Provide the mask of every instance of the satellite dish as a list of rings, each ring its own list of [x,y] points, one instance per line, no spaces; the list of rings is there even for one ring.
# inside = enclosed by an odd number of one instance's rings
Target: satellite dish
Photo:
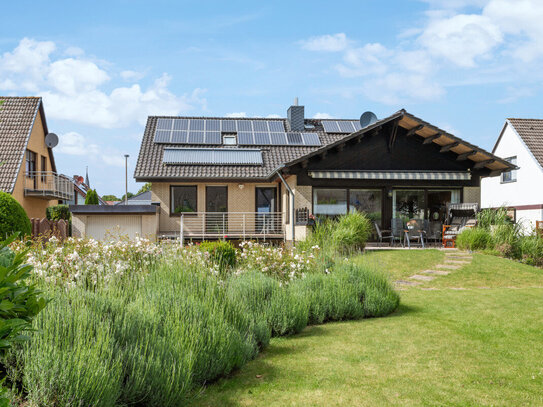
[[[53,148],[58,145],[59,140],[58,136],[54,133],[50,133],[46,135],[45,140],[45,144],[46,144],[48,148]]]
[[[377,116],[372,112],[370,111],[366,111],[361,115],[360,120],[360,124],[362,128],[364,128],[373,124],[378,120]]]

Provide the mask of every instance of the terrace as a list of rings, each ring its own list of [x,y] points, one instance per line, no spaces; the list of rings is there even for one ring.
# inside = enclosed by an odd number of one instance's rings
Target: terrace
[[[73,199],[74,187],[70,179],[64,175],[49,171],[31,171],[29,172],[25,172],[24,185],[24,192],[25,196],[29,196],[41,198],[48,200],[55,199],[69,200]]]

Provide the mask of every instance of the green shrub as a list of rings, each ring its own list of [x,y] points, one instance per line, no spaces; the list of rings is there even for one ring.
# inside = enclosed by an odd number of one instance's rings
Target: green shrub
[[[200,249],[205,252],[209,253],[209,260],[214,264],[218,265],[221,272],[227,269],[235,266],[236,262],[236,249],[230,242],[226,241],[205,241],[200,244]]]
[[[493,225],[509,225],[513,223],[511,219],[508,215],[506,207],[501,207],[497,209],[484,209],[479,212],[477,216],[478,227],[488,229]]]
[[[332,239],[336,247],[341,251],[346,252],[363,249],[370,235],[373,228],[371,222],[367,216],[363,213],[356,211],[339,217],[337,224],[333,226],[332,235]]]
[[[0,240],[5,239],[7,236],[17,232],[23,235],[30,235],[31,231],[31,223],[24,209],[10,194],[0,191]]]
[[[539,266],[539,267],[543,266],[543,237],[536,233],[526,236],[520,236],[518,244],[522,256],[521,260],[525,263],[530,265]]]
[[[66,221],[71,221],[71,213],[68,205],[60,204],[58,205],[51,206],[47,208],[46,209],[46,218],[49,220],[60,220],[62,219]]]
[[[483,250],[492,248],[493,245],[491,233],[483,228],[475,227],[473,228],[465,228],[456,238],[455,244],[459,249],[464,250]]]
[[[519,239],[521,235],[520,225],[514,224],[500,224],[498,225],[493,225],[490,227],[493,245],[495,249],[503,256],[518,259],[522,257],[519,244]]]
[[[85,200],[85,205],[99,205],[99,199],[96,190],[89,189],[87,192]]]

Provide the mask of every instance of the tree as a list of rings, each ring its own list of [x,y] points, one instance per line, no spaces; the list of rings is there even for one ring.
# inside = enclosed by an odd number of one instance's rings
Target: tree
[[[150,191],[151,189],[152,184],[151,182],[147,182],[140,188],[136,195],[138,195],[144,192]]]
[[[92,190],[87,191],[87,192],[85,200],[85,205],[99,205],[99,199],[96,190]]]
[[[134,194],[130,192],[127,193],[128,199],[129,199],[134,196]],[[125,199],[125,195],[123,195],[121,199],[121,201],[124,201]]]
[[[0,191],[0,241],[15,232],[18,232],[22,235],[30,235],[31,231],[31,223],[23,207],[8,193]]]
[[[102,198],[105,201],[119,201],[122,199],[120,199],[114,195],[103,195]]]

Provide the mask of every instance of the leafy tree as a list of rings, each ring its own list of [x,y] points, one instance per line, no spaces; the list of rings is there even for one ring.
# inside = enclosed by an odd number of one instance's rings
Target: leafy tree
[[[139,189],[136,195],[139,195],[141,193],[146,192],[151,190],[152,183],[151,182],[147,182]]]
[[[129,199],[134,196],[134,194],[130,192],[128,192],[127,195],[128,199]],[[126,194],[122,196],[121,201],[124,201],[125,199]]]
[[[96,190],[90,190],[88,191],[86,196],[85,203],[87,205],[98,205],[99,203],[99,199]]]
[[[105,201],[119,201],[122,199],[120,199],[114,195],[103,195],[102,198]]]
[[[71,213],[69,209],[68,205],[60,204],[58,205],[51,206],[46,209],[46,218],[49,220],[59,220],[64,219],[62,220],[70,221],[71,219]]]
[[[0,191],[0,241],[13,233],[17,232],[23,235],[29,235],[31,232],[31,223],[24,209],[10,194]]]

